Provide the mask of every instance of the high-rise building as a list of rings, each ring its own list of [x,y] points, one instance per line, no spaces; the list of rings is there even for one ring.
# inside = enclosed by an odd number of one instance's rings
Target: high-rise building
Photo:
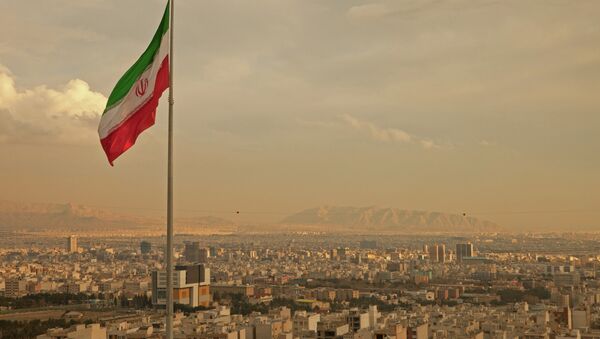
[[[210,270],[202,264],[196,264],[196,265],[176,266],[173,275],[173,297],[174,303],[178,304],[187,305],[193,307],[202,306],[207,307],[210,303],[210,293],[209,289],[210,281]],[[167,277],[166,271],[154,271],[152,274],[152,301],[154,305],[166,305]]]
[[[438,262],[443,263],[447,262],[446,261],[446,245],[444,244],[440,244],[442,245],[438,245],[437,250],[438,250],[438,254],[437,256]]]
[[[431,262],[437,262],[439,261],[438,254],[439,256],[438,245],[439,244],[435,244],[431,246],[429,250],[429,257]]]
[[[210,252],[211,252],[209,248],[204,247],[200,247],[200,242],[185,242],[184,248],[184,252],[183,254],[186,261],[190,263],[204,263],[208,262],[208,258],[211,256]]]
[[[19,279],[15,278],[10,278],[12,279],[7,279],[5,282],[5,296],[10,297],[19,297],[25,295],[26,293],[27,282],[24,280]]]
[[[66,247],[68,252],[71,253],[73,253],[78,251],[78,247],[77,238],[75,235],[72,235],[67,238],[67,243]]]
[[[198,262],[202,263],[206,263],[208,262],[208,258],[211,256],[208,248],[200,248],[199,251],[199,255],[198,253],[199,258]]]
[[[468,242],[470,243],[460,243],[456,244],[456,258],[457,262],[462,262],[463,258],[476,256],[475,255],[475,251],[472,243]]]
[[[434,244],[428,249],[429,251],[429,257],[431,262],[438,262],[442,263],[446,262],[446,248],[445,244]]]
[[[142,254],[148,254],[151,250],[151,243],[147,241],[142,241],[140,244],[140,249]]]
[[[192,263],[196,263],[200,261],[200,243],[198,242],[185,242],[183,255],[184,254],[185,261]]]

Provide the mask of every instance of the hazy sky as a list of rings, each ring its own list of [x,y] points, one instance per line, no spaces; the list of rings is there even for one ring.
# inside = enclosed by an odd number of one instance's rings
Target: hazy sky
[[[600,0],[435,1],[271,0],[176,0],[175,75],[176,209],[180,215],[215,215],[246,220],[278,220],[289,212],[323,204],[365,206],[372,205],[451,212],[465,212],[511,227],[530,228],[583,226],[600,228]],[[98,142],[96,127],[107,96],[117,80],[146,47],[160,19],[166,0],[0,0],[0,199],[45,202],[73,202],[139,213],[162,213],[165,204],[166,100],[162,100],[156,126],[141,136],[136,145],[110,168]],[[238,217],[226,211],[243,211]]]

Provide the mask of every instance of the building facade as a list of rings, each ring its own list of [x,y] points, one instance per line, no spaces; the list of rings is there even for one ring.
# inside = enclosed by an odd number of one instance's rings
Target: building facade
[[[201,306],[208,307],[210,303],[210,270],[200,263],[195,265],[176,266],[173,275],[173,297],[174,303],[195,307]],[[167,278],[166,271],[154,271],[152,274],[152,301],[154,305],[166,305],[166,296]]]

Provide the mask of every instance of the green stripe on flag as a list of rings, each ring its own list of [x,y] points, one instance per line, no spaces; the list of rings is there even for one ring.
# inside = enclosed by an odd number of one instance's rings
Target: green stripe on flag
[[[121,78],[111,93],[108,100],[106,108],[103,113],[105,113],[121,101],[127,94],[142,74],[153,62],[161,44],[163,37],[169,28],[169,0],[160,24],[150,44],[145,51],[140,57],[127,71]]]

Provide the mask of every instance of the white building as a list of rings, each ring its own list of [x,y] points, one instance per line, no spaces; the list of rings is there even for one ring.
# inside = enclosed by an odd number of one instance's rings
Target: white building
[[[293,333],[294,337],[302,338],[310,333],[316,334],[317,329],[317,325],[321,318],[320,314],[312,313],[308,313],[305,311],[298,311],[294,313],[293,322]]]
[[[100,326],[100,324],[91,324],[89,325],[75,325],[67,329],[57,328],[52,329],[48,330],[46,334],[38,335],[36,339],[107,339],[107,332],[106,328]]]

